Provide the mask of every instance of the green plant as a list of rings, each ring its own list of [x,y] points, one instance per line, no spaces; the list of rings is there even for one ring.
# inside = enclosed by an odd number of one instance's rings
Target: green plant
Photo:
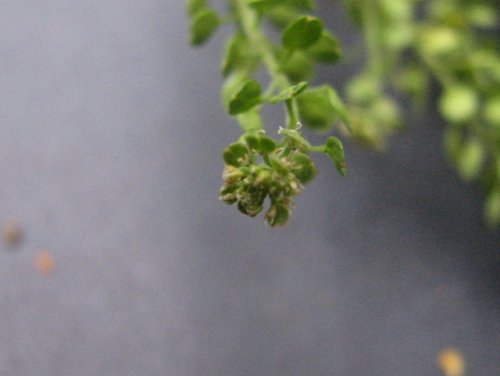
[[[450,162],[465,180],[480,181],[486,193],[485,214],[490,225],[500,225],[500,67],[499,44],[494,32],[498,26],[498,15],[493,1],[427,0],[347,0],[341,1],[363,33],[366,52],[366,67],[347,84],[345,102],[329,84],[312,87],[307,82],[313,77],[315,64],[334,64],[341,56],[339,41],[324,27],[322,19],[309,15],[315,8],[314,0],[228,0],[227,14],[222,16],[205,0],[187,0],[187,6],[191,21],[191,43],[197,46],[205,42],[221,24],[234,25],[234,34],[228,39],[221,71],[225,79],[222,93],[223,103],[229,114],[235,116],[242,130],[242,136],[223,151],[225,165],[221,198],[224,202],[237,205],[240,211],[253,217],[263,209],[264,202],[268,197],[271,204],[264,217],[270,226],[286,224],[294,197],[316,175],[316,167],[309,154],[316,152],[324,153],[331,158],[341,175],[347,174],[342,142],[336,137],[328,136],[323,145],[313,146],[301,132],[301,124],[320,132],[334,130],[371,147],[383,149],[388,137],[403,125],[400,101],[401,92],[412,99],[417,107],[428,102],[430,82],[436,82],[441,89],[437,107],[447,123],[443,145]],[[274,138],[266,134],[260,113],[263,105],[283,104],[286,118]],[[262,66],[269,75],[265,85],[255,79]],[[268,24],[279,30],[279,37],[274,42]]]

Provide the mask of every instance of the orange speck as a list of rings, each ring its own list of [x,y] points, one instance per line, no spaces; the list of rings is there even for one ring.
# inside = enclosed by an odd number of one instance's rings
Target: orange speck
[[[46,250],[42,250],[37,254],[36,259],[36,267],[39,272],[44,275],[48,275],[52,274],[55,268],[55,262],[53,256],[50,251]]]
[[[15,221],[10,221],[3,227],[2,234],[4,243],[9,247],[13,247],[18,245],[20,243],[22,236],[22,232],[21,228],[17,222]]]
[[[446,348],[441,351],[438,356],[437,361],[437,366],[441,369],[445,376],[465,376],[465,361],[462,355],[458,350],[451,348]]]

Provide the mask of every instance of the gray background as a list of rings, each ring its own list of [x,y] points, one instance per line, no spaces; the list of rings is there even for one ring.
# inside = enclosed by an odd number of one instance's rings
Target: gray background
[[[265,227],[262,218],[248,219],[218,201],[222,148],[239,135],[236,125],[219,109],[220,57],[223,42],[230,31],[220,31],[205,49],[190,49],[183,2],[171,0],[1,0],[0,5],[0,221],[17,218],[27,234],[21,247],[15,251],[3,249],[0,255],[0,376],[146,375],[199,376],[218,375],[440,375],[435,366],[435,355],[445,346],[456,346],[465,354],[471,375],[499,375],[500,367],[499,234],[486,229],[481,222],[481,197],[474,187],[463,184],[448,167],[441,154],[441,124],[437,115],[411,120],[408,131],[395,139],[387,153],[378,155],[347,145],[350,177],[340,179],[326,159],[318,156],[320,176],[300,195],[289,227],[275,231]],[[32,260],[40,248],[50,248],[56,259],[56,271],[49,278],[37,274]],[[322,12],[345,42],[352,32],[342,15],[327,7]],[[353,67],[341,66],[325,71],[322,79],[341,86]],[[269,122],[269,132],[276,131],[282,118],[280,113]]]

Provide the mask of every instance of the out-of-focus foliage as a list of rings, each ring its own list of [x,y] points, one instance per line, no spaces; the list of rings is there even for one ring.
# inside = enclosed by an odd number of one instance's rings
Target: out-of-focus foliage
[[[382,148],[389,135],[403,123],[399,103],[394,93],[405,92],[414,102],[415,106],[422,110],[425,103],[436,106],[446,124],[443,145],[448,159],[464,180],[480,182],[486,194],[485,209],[485,220],[494,227],[500,224],[500,43],[498,36],[500,24],[499,5],[497,1],[427,0],[369,0],[365,1],[343,0],[363,33],[367,54],[367,63],[364,70],[350,82],[347,92],[352,121],[353,136],[377,148]],[[430,103],[430,82],[437,83],[440,92],[435,103]]]

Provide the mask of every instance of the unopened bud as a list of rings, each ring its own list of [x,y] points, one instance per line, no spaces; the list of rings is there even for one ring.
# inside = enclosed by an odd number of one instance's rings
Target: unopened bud
[[[245,175],[244,174],[239,168],[233,166],[227,165],[224,167],[223,174],[223,179],[225,183],[230,184],[235,182]]]
[[[270,182],[271,178],[271,173],[268,171],[263,169],[258,172],[255,180],[255,184],[260,185],[266,185]]]
[[[272,204],[265,216],[265,220],[268,225],[272,227],[285,225],[287,223],[290,213],[290,212],[287,206],[280,204]]]
[[[245,201],[239,201],[238,204],[238,208],[242,213],[252,217],[256,216],[262,209],[262,204],[243,202]]]
[[[237,200],[237,198],[235,194],[231,193],[228,193],[230,194],[220,195],[220,200],[229,205],[234,204]]]

